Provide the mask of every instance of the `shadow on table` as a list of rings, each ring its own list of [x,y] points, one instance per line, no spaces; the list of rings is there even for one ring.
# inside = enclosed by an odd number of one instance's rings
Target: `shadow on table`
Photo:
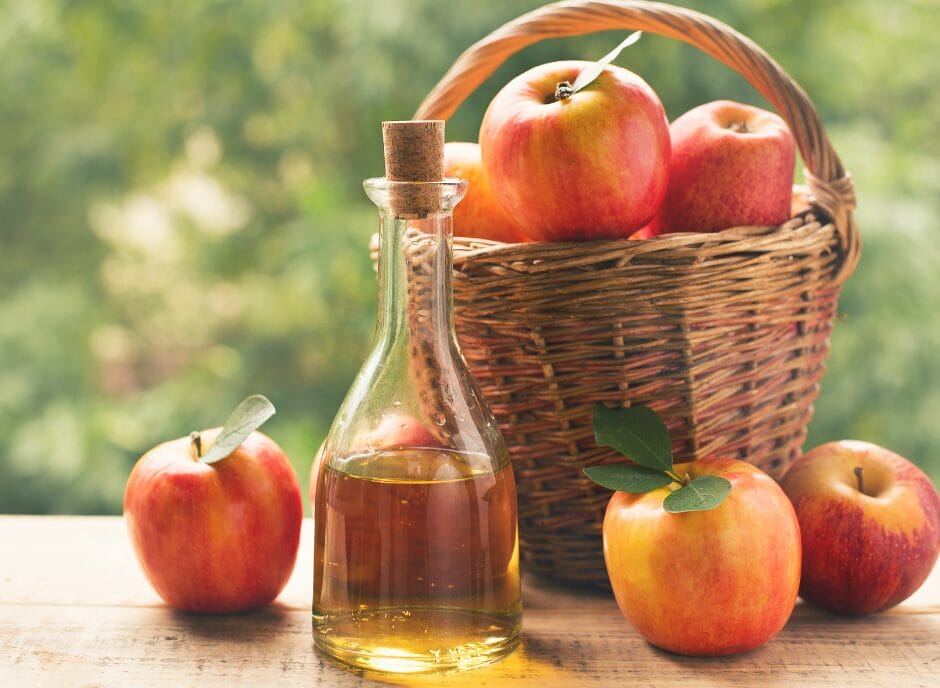
[[[647,644],[648,652],[661,664],[671,668],[660,673],[734,685],[755,680],[758,672],[764,685],[773,685],[776,679],[787,679],[788,685],[801,681],[813,685],[845,685],[911,688],[924,685],[934,686],[940,661],[937,641],[940,629],[933,615],[910,613],[903,607],[864,617],[856,617],[833,614],[800,601],[787,624],[773,640],[753,650],[725,657],[689,657],[668,652]],[[918,676],[923,676],[925,683],[918,682]]]
[[[260,609],[247,612],[224,614],[202,614],[186,612],[169,607],[164,608],[173,626],[178,626],[183,632],[219,642],[254,643],[272,636],[283,634],[285,627],[292,626],[297,612],[276,601]]]

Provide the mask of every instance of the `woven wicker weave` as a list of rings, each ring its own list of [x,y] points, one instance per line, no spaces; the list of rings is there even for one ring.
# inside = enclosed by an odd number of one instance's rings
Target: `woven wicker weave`
[[[504,433],[513,461],[518,487],[523,556],[527,570],[567,581],[604,584],[606,578],[600,543],[600,524],[609,493],[584,478],[581,468],[622,458],[594,444],[590,413],[597,402],[619,407],[644,402],[661,412],[673,432],[677,461],[716,455],[744,458],[776,475],[800,453],[824,368],[840,285],[852,272],[860,253],[851,180],[828,141],[821,122],[807,96],[761,48],[727,26],[704,15],[665,4],[609,1],[564,2],[543,7],[504,26],[466,50],[418,109],[415,119],[445,118],[510,55],[539,40],[617,28],[640,29],[685,41],[741,73],[782,115],[793,132],[806,167],[808,208],[780,227],[743,227],[710,234],[677,234],[646,241],[510,244],[455,238],[455,308],[461,348]]]

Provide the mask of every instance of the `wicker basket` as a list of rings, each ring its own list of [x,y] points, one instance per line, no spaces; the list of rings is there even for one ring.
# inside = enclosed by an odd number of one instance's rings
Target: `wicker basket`
[[[593,405],[649,404],[663,415],[672,431],[678,461],[716,455],[740,457],[777,476],[800,453],[823,372],[840,285],[855,267],[860,253],[851,180],[826,137],[822,124],[807,96],[761,48],[726,25],[697,12],[659,3],[600,0],[551,4],[508,23],[466,50],[419,108],[416,119],[447,118],[508,56],[539,40],[612,29],[640,29],[687,42],[741,73],[788,121],[806,166],[806,205],[781,227],[741,227],[710,234],[678,234],[646,241],[510,244],[455,238],[455,311],[462,351],[499,422],[510,449],[518,485],[522,549],[526,570],[571,582],[606,584],[599,532],[609,493],[584,478],[582,467],[623,459],[592,441],[591,416]]]

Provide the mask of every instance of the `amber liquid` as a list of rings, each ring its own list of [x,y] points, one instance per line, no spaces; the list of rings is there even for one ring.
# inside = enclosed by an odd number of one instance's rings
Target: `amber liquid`
[[[496,470],[488,457],[445,451],[414,449],[376,453],[323,462],[317,479],[315,499],[314,635],[317,645],[328,654],[353,665],[383,671],[406,672],[434,671],[477,666],[499,659],[518,644],[521,620],[515,488],[508,460],[499,461]]]

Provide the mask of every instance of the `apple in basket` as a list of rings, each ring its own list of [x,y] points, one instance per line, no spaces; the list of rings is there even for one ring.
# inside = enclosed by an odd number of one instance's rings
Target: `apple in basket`
[[[675,232],[712,232],[735,226],[750,225],[778,225],[791,217],[791,208],[795,147],[794,139],[785,122],[776,114],[749,105],[723,100],[700,105],[679,117],[670,125],[671,151],[668,191],[658,213],[642,238]]]
[[[595,408],[594,424],[596,441],[627,455],[634,463],[607,464],[584,469],[586,474],[601,485],[616,490],[607,507],[602,529],[605,561],[613,592],[623,614],[643,637],[660,648],[685,655],[722,656],[752,649],[770,640],[786,624],[796,601],[802,556],[799,527],[792,505],[775,481],[756,467],[735,459],[707,459],[673,465],[669,433],[655,412],[641,405],[623,409]]]
[[[780,482],[793,503],[801,526],[804,556],[800,593],[803,598],[832,611],[849,614],[864,614],[879,611],[898,604],[918,589],[930,573],[940,552],[940,497],[927,476],[911,462],[895,453],[871,443],[855,441],[839,441],[818,446],[793,463]]]
[[[255,429],[275,411],[269,401],[258,394],[243,401],[222,428],[208,430],[159,445],[142,456],[130,474],[125,490],[124,515],[136,555],[149,581],[167,603],[184,611],[207,613],[243,612],[269,603],[280,593],[292,573],[298,549],[303,511],[300,488],[290,461],[277,444]]]
[[[462,201],[455,206],[453,216],[454,234],[458,236],[480,238],[509,243],[529,241],[521,225],[510,216],[496,198],[482,167],[481,152],[478,144],[467,142],[447,142],[444,148],[444,173],[446,177],[458,177],[469,181],[469,187]]]
[[[513,79],[495,96],[484,115],[480,135],[483,168],[495,195],[508,212],[524,226],[528,236],[537,241],[569,241],[626,237],[650,221],[662,201],[667,187],[670,149],[668,121],[658,95],[639,76],[623,68],[607,65],[593,80],[579,90],[579,77],[598,63],[579,61],[561,61],[538,66]]]

